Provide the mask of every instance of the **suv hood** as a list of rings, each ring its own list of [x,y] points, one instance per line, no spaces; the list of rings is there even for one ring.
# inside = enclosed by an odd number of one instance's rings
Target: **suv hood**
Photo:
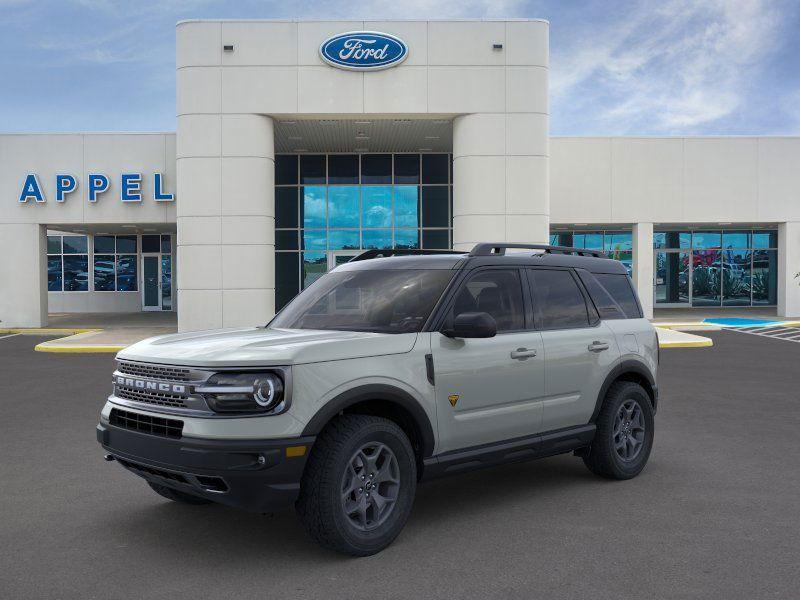
[[[193,366],[266,366],[300,364],[404,353],[411,351],[416,340],[417,333],[393,334],[323,330],[269,329],[260,327],[203,331],[154,337],[144,340],[126,348],[117,354],[119,359],[166,364]]]

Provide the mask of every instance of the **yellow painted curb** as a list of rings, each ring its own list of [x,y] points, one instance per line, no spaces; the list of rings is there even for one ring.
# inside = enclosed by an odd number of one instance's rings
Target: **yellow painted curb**
[[[706,338],[702,340],[682,341],[659,341],[659,348],[689,348],[708,347],[713,346],[713,340]]]
[[[0,334],[11,334],[34,335],[74,335],[82,333],[91,333],[103,331],[102,329],[88,329],[60,328],[13,328],[9,329],[0,329]]]
[[[127,346],[115,346],[89,345],[85,346],[63,345],[51,345],[47,343],[35,345],[34,350],[39,352],[60,353],[116,353],[124,349]]]

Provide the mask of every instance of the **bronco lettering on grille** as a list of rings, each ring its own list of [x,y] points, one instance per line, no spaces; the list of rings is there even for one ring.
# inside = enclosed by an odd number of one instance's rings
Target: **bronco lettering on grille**
[[[186,385],[157,382],[141,379],[122,376],[117,376],[116,381],[117,385],[125,387],[149,391],[177,394],[186,394]]]

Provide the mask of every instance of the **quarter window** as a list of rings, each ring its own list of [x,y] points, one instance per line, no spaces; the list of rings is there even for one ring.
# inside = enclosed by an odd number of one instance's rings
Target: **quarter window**
[[[545,270],[533,269],[529,271],[532,290],[540,317],[542,329],[555,329],[589,327],[588,311],[584,297],[571,273],[565,270]]]
[[[484,312],[489,314],[495,319],[498,332],[520,330],[525,329],[524,305],[519,274],[517,270],[496,270],[492,269],[479,272],[472,276],[461,286],[445,325],[451,326],[456,316],[463,313],[472,312]]]
[[[623,274],[604,274],[596,273],[594,276],[623,310],[627,318],[641,318],[642,316],[639,306],[634,295],[633,290],[627,275]]]

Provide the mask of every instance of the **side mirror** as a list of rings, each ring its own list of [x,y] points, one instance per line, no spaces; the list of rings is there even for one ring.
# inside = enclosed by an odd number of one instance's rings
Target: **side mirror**
[[[483,312],[465,312],[456,316],[452,328],[442,330],[442,334],[448,337],[455,338],[490,338],[495,336],[497,332],[497,327],[495,319],[487,313]]]

